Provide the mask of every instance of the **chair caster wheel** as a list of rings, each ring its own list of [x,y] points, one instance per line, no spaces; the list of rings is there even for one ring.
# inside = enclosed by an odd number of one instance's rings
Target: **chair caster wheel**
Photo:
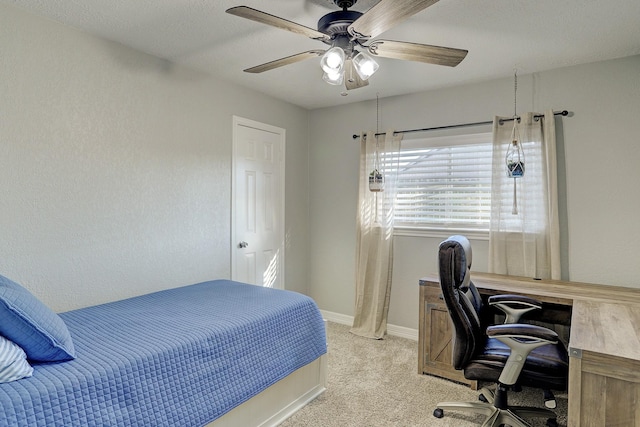
[[[557,403],[554,395],[552,391],[550,390],[545,390],[543,391],[543,395],[545,402],[545,406],[550,409],[554,409],[557,407]]]
[[[549,420],[548,418],[546,425],[549,427],[558,427],[558,424],[556,419],[550,418]]]
[[[440,408],[436,408],[433,413],[433,416],[437,418],[442,418],[444,415],[444,413],[442,409]]]
[[[488,403],[488,399],[482,394],[481,393],[478,397],[478,400],[484,402],[484,403]]]
[[[521,392],[522,390],[522,386],[518,384],[514,384],[511,388],[512,391],[515,392]]]

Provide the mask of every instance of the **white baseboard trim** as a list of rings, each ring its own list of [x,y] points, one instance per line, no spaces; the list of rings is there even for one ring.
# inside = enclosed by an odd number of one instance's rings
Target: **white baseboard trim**
[[[338,313],[328,311],[324,310],[320,310],[321,313],[324,319],[327,321],[350,326],[353,324],[353,316],[350,316]]]
[[[387,334],[404,338],[416,341],[418,341],[418,330],[410,328],[389,324],[387,326]],[[324,310],[319,310],[325,320],[335,323],[352,326],[354,317]]]
[[[387,324],[387,333],[390,335],[396,336],[412,340],[418,342],[419,333],[417,329],[410,328],[394,325]]]

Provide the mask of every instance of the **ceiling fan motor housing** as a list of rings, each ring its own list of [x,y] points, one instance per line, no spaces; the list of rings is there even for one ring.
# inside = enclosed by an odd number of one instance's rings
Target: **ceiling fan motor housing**
[[[318,21],[318,31],[328,35],[332,38],[341,35],[347,35],[347,28],[363,14],[361,12],[344,10],[342,11],[337,11],[326,14]]]

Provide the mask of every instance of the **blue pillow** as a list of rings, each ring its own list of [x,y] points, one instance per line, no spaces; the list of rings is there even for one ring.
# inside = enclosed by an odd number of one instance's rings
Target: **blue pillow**
[[[60,317],[36,298],[28,290],[0,274],[0,334],[12,341],[24,350],[29,360],[46,362],[63,361],[75,358],[75,349],[70,335],[66,325]]]
[[[26,355],[22,349],[14,343],[1,336],[0,337],[0,383],[9,382],[32,376],[33,372],[33,368],[29,364],[26,359]]]

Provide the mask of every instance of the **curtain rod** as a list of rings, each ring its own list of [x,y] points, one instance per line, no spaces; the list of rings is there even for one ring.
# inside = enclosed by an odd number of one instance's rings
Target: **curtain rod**
[[[459,124],[419,129],[416,129],[400,131],[396,131],[395,133],[408,133],[428,131],[437,130],[457,128],[491,124],[494,122],[492,121],[482,121],[484,122],[479,122]],[[561,111],[554,111],[554,115],[568,116],[570,114],[566,109]],[[504,122],[512,121],[516,118],[519,120],[521,118],[519,117],[500,119],[500,125]],[[537,119],[545,115],[540,114],[533,117]],[[383,135],[387,132],[382,132],[380,133],[376,133],[375,136]],[[360,135],[353,134],[353,139],[357,139]]]

